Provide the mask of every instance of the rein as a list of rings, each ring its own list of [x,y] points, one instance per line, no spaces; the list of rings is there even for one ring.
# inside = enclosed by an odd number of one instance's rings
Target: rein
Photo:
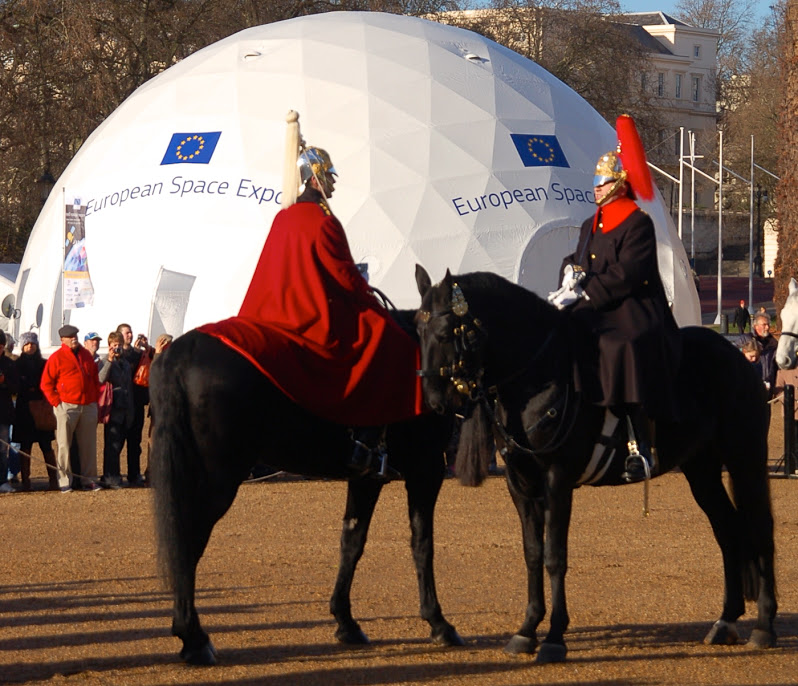
[[[565,443],[573,428],[578,412],[572,411],[567,427],[565,423],[569,409],[573,407],[571,383],[566,383],[565,392],[557,397],[555,404],[545,411],[534,425],[524,430],[527,437],[534,433],[543,422],[562,416],[560,424],[548,444],[538,451],[522,446],[507,430],[497,416],[495,409],[498,387],[523,376],[546,350],[553,340],[557,328],[552,328],[532,358],[521,368],[514,371],[489,388],[487,393],[484,387],[484,368],[480,367],[469,374],[469,366],[465,358],[477,342],[477,333],[487,334],[480,320],[469,313],[469,307],[458,283],[452,285],[452,305],[449,309],[437,311],[419,311],[420,322],[427,323],[433,318],[454,314],[460,322],[452,329],[455,340],[455,357],[452,364],[435,369],[417,370],[416,374],[422,378],[437,377],[449,377],[457,392],[467,396],[471,402],[482,405],[505,446],[499,453],[504,457],[513,452],[518,452],[533,458],[540,468],[547,468],[540,456],[556,451]]]
[[[557,402],[544,412],[537,422],[530,427],[524,427],[525,436],[530,437],[540,426],[544,421],[554,420],[559,414],[562,418],[558,427],[549,443],[540,449],[534,450],[521,445],[507,430],[495,414],[495,399],[492,403],[484,394],[479,400],[483,405],[494,427],[505,445],[499,452],[504,459],[515,451],[532,458],[540,468],[545,469],[547,465],[541,456],[549,454],[561,448],[569,437],[577,418],[578,412],[574,410],[570,412],[571,416],[566,428],[566,420],[569,410],[575,406],[571,402],[572,387],[570,383],[566,383],[565,393],[558,396]],[[558,407],[562,407],[562,412],[558,411]]]

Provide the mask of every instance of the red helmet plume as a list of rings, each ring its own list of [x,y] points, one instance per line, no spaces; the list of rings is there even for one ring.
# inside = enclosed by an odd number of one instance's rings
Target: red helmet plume
[[[627,182],[635,196],[642,200],[651,200],[654,196],[654,189],[650,171],[648,167],[644,148],[632,117],[624,114],[618,117],[616,124],[616,132],[618,140],[620,158],[623,166],[627,173]]]

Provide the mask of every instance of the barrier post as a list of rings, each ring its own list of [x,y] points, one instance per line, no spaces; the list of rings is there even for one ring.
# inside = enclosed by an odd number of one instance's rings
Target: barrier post
[[[729,334],[728,325],[728,315],[724,313],[721,313],[720,318],[720,333],[724,335]]]
[[[784,410],[784,459],[785,477],[789,478],[795,473],[796,467],[796,463],[795,444],[796,440],[795,431],[795,388],[791,385],[785,385],[783,398]]]

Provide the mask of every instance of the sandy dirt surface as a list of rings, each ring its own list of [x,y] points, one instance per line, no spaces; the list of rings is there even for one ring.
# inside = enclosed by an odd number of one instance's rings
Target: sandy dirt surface
[[[778,648],[766,651],[702,645],[702,639],[720,613],[722,584],[720,556],[708,524],[692,500],[683,476],[671,473],[651,483],[651,516],[642,518],[642,486],[578,490],[575,499],[568,584],[571,623],[567,664],[539,666],[532,656],[509,656],[501,649],[522,620],[526,599],[519,525],[502,477],[493,477],[480,489],[466,489],[453,480],[445,481],[436,516],[436,572],[443,611],[467,642],[464,648],[439,648],[428,642],[429,627],[420,619],[402,483],[386,485],[353,590],[354,612],[373,644],[352,650],[337,643],[327,605],[337,568],[337,546],[346,485],[338,482],[279,480],[244,485],[228,515],[217,525],[198,574],[198,608],[219,652],[219,666],[193,669],[178,661],[179,640],[170,636],[171,605],[157,574],[150,490],[12,494],[0,497],[6,541],[0,559],[0,681],[10,683],[159,685],[164,684],[496,684],[795,684],[798,678],[798,480],[771,480],[776,527],[779,594]],[[755,607],[750,605],[739,629],[747,637]],[[773,459],[780,455],[778,427],[774,427]],[[43,470],[36,466],[37,486],[43,486]]]

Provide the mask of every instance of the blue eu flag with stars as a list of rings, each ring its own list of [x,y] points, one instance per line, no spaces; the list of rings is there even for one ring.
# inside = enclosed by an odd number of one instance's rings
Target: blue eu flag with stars
[[[203,133],[174,133],[172,136],[162,161],[160,165],[188,163],[193,164],[208,164],[210,161],[222,132],[205,132]]]
[[[569,168],[570,166],[555,135],[525,134],[510,134],[514,144],[525,167],[544,167],[548,166]]]

